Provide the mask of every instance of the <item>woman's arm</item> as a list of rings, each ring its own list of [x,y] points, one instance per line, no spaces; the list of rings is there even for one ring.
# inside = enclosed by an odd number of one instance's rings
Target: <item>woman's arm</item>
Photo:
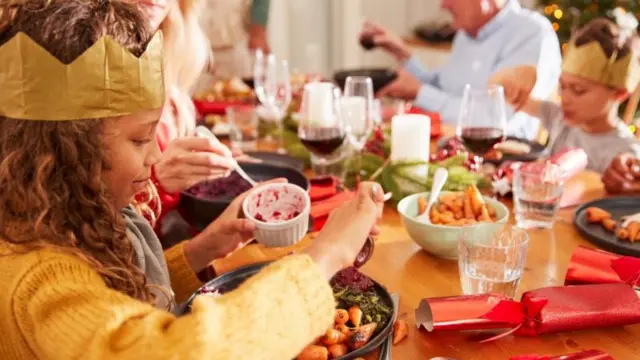
[[[21,276],[12,293],[12,314],[20,332],[33,351],[41,358],[52,359],[207,359],[216,360],[291,359],[329,327],[332,321],[335,306],[331,289],[319,267],[307,255],[290,256],[267,267],[236,290],[218,298],[200,296],[193,304],[192,313],[179,318],[106,287],[100,276],[81,260],[65,255],[55,254],[38,257],[31,269]]]

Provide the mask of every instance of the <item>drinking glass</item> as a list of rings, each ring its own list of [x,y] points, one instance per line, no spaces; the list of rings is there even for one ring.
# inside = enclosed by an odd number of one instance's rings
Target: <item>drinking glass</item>
[[[235,106],[226,108],[226,113],[230,128],[230,140],[232,148],[243,151],[254,151],[257,149],[258,129],[258,116],[253,106]]]
[[[340,108],[340,92],[333,83],[327,82],[312,82],[304,86],[302,101],[299,115],[298,136],[302,143],[317,159],[317,163],[322,164],[327,162],[327,158],[331,155],[343,145],[345,138],[345,128]]]
[[[341,113],[345,126],[347,137],[350,143],[356,151],[356,180],[358,183],[361,172],[361,164],[362,152],[370,136],[374,126],[373,102],[374,102],[372,78],[368,77],[356,76],[351,76],[346,79],[345,85],[344,96],[340,99]]]
[[[256,52],[256,57],[254,67],[254,85],[256,94],[261,104],[265,107],[269,115],[267,119],[276,122],[279,134],[278,141],[278,152],[285,154],[283,136],[283,120],[286,115],[287,111],[292,99],[292,91],[288,61],[284,60],[279,60],[272,54],[266,56],[260,52]]]
[[[526,259],[529,238],[525,230],[509,225],[490,223],[482,223],[464,227],[460,230],[459,245],[459,257],[458,261],[461,285],[463,294],[468,295],[491,293],[496,293],[512,298],[514,297],[523,272]]]
[[[504,94],[504,89],[500,86],[490,86],[486,88],[478,89],[473,89],[470,85],[466,85],[459,113],[457,129],[457,136],[465,146],[467,150],[482,159],[483,156],[496,145],[504,140],[506,136],[506,122],[507,118]]]
[[[549,229],[552,228],[559,207],[564,185],[564,174],[561,168],[555,164],[545,163],[540,164],[528,164],[515,169],[513,181],[513,187],[515,211],[515,216],[518,226],[526,229],[539,228]]]

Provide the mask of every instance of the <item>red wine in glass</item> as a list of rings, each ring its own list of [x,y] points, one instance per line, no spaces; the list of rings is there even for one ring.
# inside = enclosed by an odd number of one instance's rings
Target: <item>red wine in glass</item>
[[[299,135],[302,144],[311,152],[319,156],[326,156],[331,154],[339,148],[343,144],[345,137],[345,133],[341,129],[335,128],[314,128],[305,130],[304,134]]]
[[[468,128],[463,128],[459,136],[461,140],[467,149],[475,154],[480,155],[480,156],[485,154],[497,144],[505,140],[505,134],[504,130],[500,128],[484,127],[470,127]]]
[[[360,39],[360,45],[366,50],[371,50],[375,48],[377,46],[376,45],[373,39],[373,36],[361,36]]]

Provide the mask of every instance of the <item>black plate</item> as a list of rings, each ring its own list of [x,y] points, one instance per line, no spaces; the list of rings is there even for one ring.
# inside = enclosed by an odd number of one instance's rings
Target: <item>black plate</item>
[[[547,155],[548,151],[545,146],[537,142],[510,136],[506,140],[514,140],[523,143],[527,144],[531,147],[531,151],[527,154],[515,155],[504,153],[502,158],[498,160],[485,159],[485,162],[495,164],[500,164],[503,162],[509,161],[530,162],[535,161]],[[441,139],[438,143],[438,147],[439,149],[445,146],[445,144],[452,138],[450,137]]]
[[[179,206],[179,212],[189,224],[198,230],[202,230],[221,214],[227,207],[233,199],[229,197],[211,200],[201,198],[184,191],[181,195]],[[295,184],[306,190],[309,190],[309,182],[305,176],[299,171],[289,167],[283,167],[266,164],[241,163],[242,169],[253,179],[259,182],[277,178],[287,178],[289,183]]]
[[[260,271],[265,266],[270,263],[266,262],[243,267],[222,275],[210,281],[193,294],[184,305],[182,313],[186,314],[190,312],[192,300],[200,293],[202,288],[214,289],[223,289],[224,292],[235,289],[247,279]],[[344,356],[334,359],[337,360],[352,360],[372,352],[384,342],[391,332],[393,327],[393,321],[390,320],[383,329],[374,336],[371,339],[365,346]],[[373,280],[375,290],[380,297],[380,301],[393,309],[393,301],[389,292],[384,287]]]
[[[286,155],[280,154],[273,152],[259,151],[254,152],[247,152],[247,155],[262,160],[265,164],[283,167],[289,167],[301,172],[304,171],[305,164],[302,160]]]
[[[373,84],[374,92],[377,92],[384,87],[397,78],[397,73],[393,70],[382,68],[373,68],[371,69],[357,69],[337,71],[334,75],[334,80],[343,91],[344,89],[347,77],[352,76],[364,76],[371,77]]]
[[[640,257],[640,243],[636,242],[632,243],[628,241],[619,240],[614,233],[607,231],[599,224],[590,224],[587,220],[586,213],[586,209],[590,207],[597,207],[609,212],[612,214],[614,220],[620,221],[621,217],[631,215],[640,212],[640,197],[614,197],[612,198],[602,199],[589,202],[584,204],[577,209],[574,215],[574,224],[580,233],[588,240],[594,244],[608,251],[622,255]]]

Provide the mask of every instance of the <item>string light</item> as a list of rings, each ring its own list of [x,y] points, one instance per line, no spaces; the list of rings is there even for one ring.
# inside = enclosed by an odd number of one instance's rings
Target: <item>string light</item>
[[[559,29],[560,25],[556,22],[552,23],[552,25],[553,29],[557,32]]]
[[[563,15],[563,11],[560,9],[556,9],[553,13],[555,18],[557,19],[561,19]]]

